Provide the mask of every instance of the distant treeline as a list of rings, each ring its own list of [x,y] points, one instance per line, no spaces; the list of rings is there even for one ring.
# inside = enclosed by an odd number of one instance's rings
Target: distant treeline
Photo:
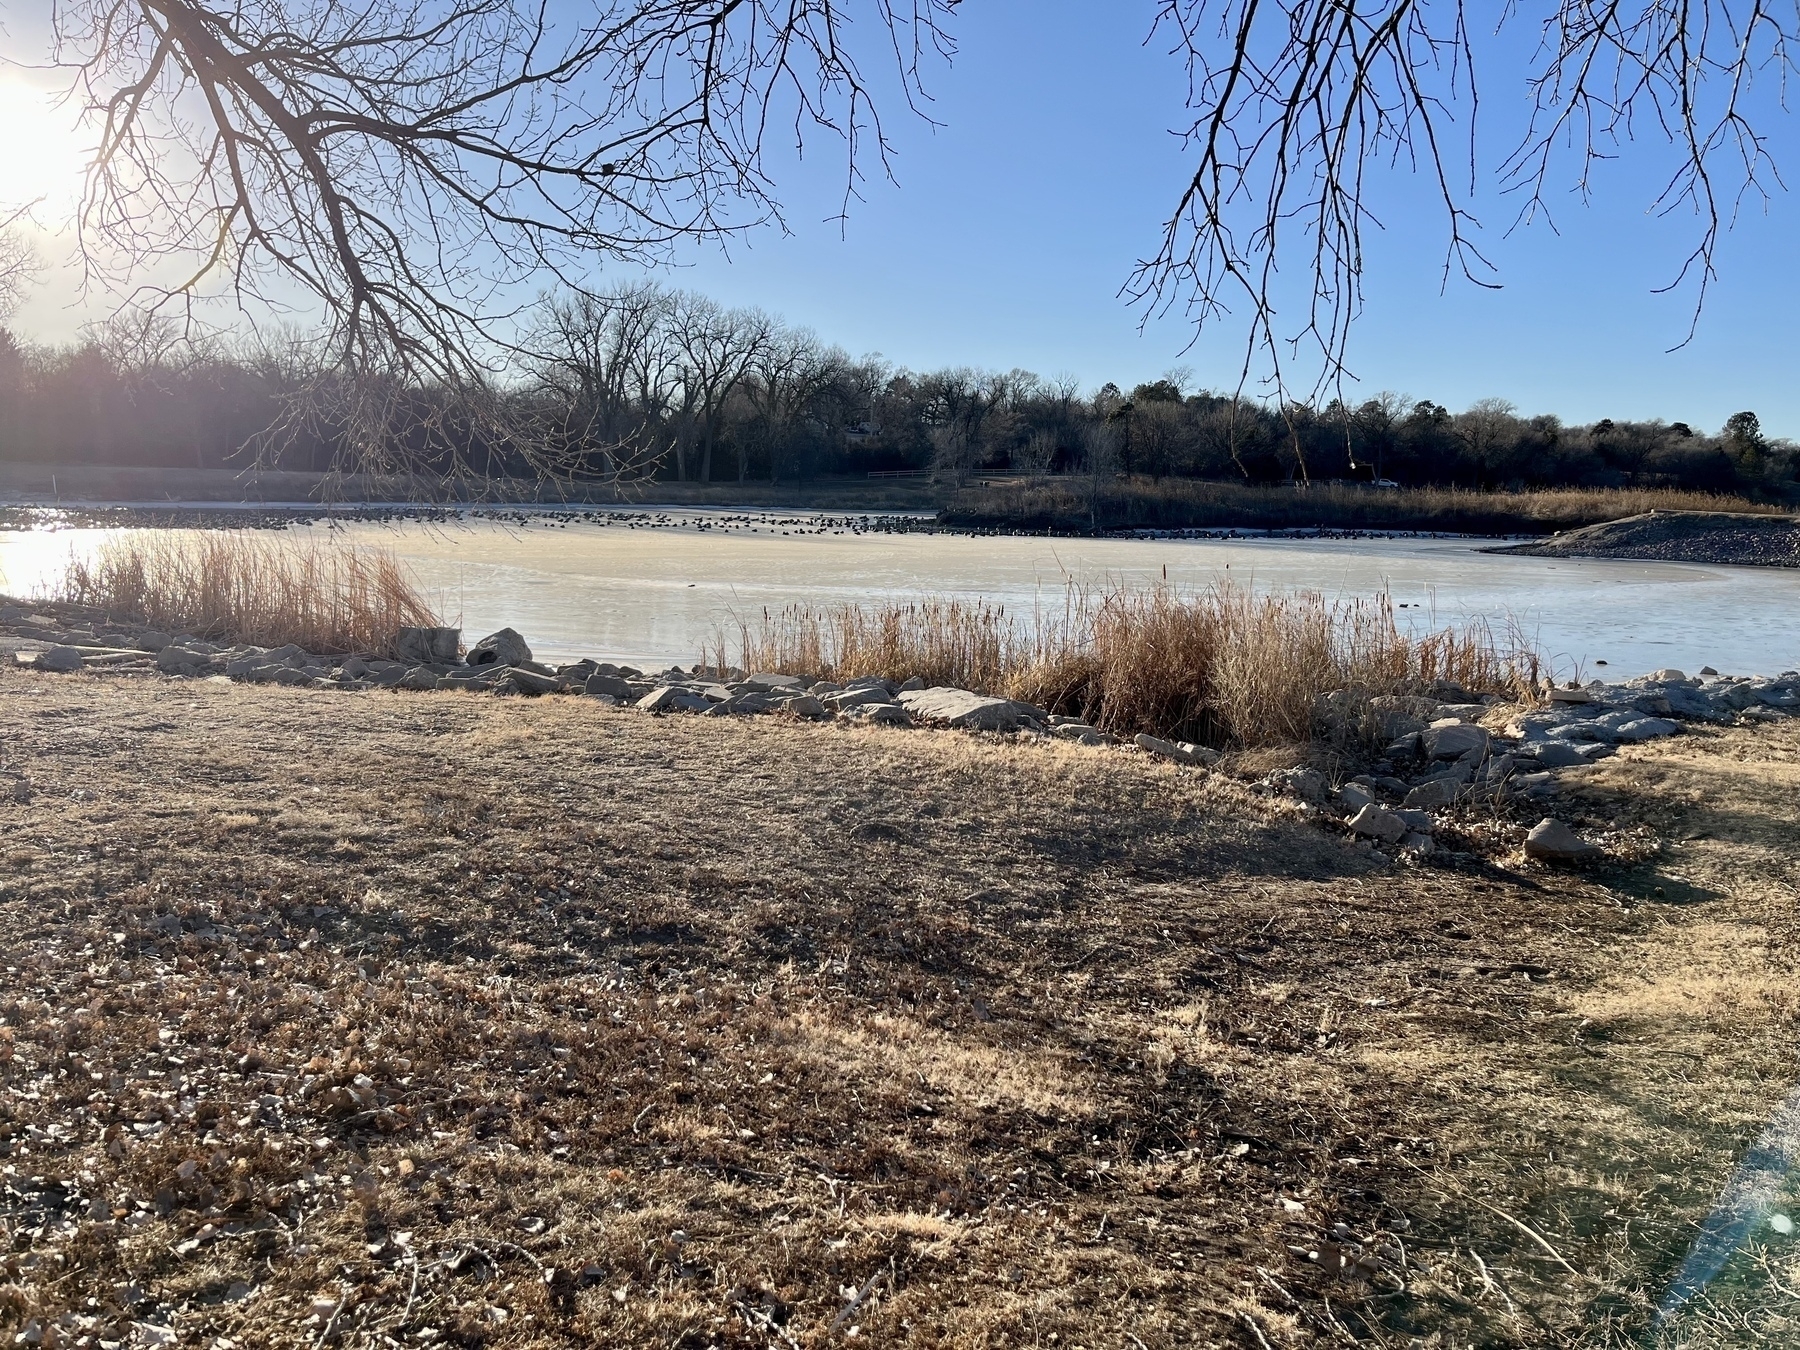
[[[1362,402],[1280,406],[1184,387],[1181,377],[1084,393],[1073,380],[957,368],[916,373],[875,356],[856,358],[759,311],[729,309],[697,295],[641,283],[600,295],[546,299],[514,364],[482,397],[505,416],[459,419],[451,400],[419,388],[388,395],[400,441],[416,434],[415,466],[506,475],[551,463],[577,473],[706,482],[798,480],[884,471],[928,471],[948,489],[986,472],[1279,482],[1301,478],[1463,488],[1656,487],[1785,498],[1800,488],[1800,446],[1764,437],[1754,413],[1740,412],[1714,433],[1679,422],[1607,420],[1571,427],[1552,415],[1521,416],[1505,401],[1486,399],[1463,411],[1388,393]],[[112,328],[77,346],[39,346],[0,330],[0,461],[192,468],[239,467],[260,448],[270,467],[306,470],[368,467],[329,416],[292,415],[333,374],[315,368],[305,342],[240,348],[173,338],[152,324]],[[258,436],[286,419],[278,440]]]

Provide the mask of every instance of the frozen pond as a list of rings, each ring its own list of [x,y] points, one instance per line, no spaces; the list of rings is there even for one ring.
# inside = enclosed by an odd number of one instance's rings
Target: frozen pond
[[[662,524],[476,520],[441,525],[353,523],[337,528],[349,539],[386,546],[408,561],[439,610],[474,637],[508,624],[525,634],[537,653],[554,660],[585,655],[655,666],[692,663],[736,615],[754,616],[798,602],[819,604],[942,596],[980,597],[1022,614],[1061,609],[1066,583],[1204,586],[1228,575],[1263,588],[1307,588],[1346,598],[1390,590],[1404,620],[1424,627],[1484,618],[1502,632],[1511,625],[1557,662],[1559,674],[1626,676],[1670,665],[1693,671],[1705,663],[1730,673],[1772,673],[1800,667],[1800,571],[1622,561],[1546,559],[1483,554],[1484,541],[1432,539],[1099,540],[832,531],[803,516],[686,511],[668,513]],[[0,531],[0,590],[28,595],[59,571],[72,553],[96,549],[111,530]],[[325,525],[289,531],[325,533]]]

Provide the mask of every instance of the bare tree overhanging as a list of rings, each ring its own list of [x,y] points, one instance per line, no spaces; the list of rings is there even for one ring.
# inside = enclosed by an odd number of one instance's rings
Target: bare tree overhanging
[[[284,427],[335,435],[357,468],[459,458],[476,441],[536,470],[556,468],[559,438],[493,389],[497,357],[518,342],[518,309],[547,282],[579,297],[609,261],[654,262],[683,240],[719,239],[781,219],[769,137],[796,149],[828,137],[841,152],[846,205],[890,148],[876,104],[898,99],[921,109],[928,67],[952,53],[949,25],[961,0],[604,0],[571,8],[507,0],[73,0],[57,9],[58,51],[101,134],[79,220],[92,270],[165,314],[213,290],[327,316],[325,335],[303,355],[319,375]],[[1472,211],[1487,181],[1514,191],[1520,222],[1545,219],[1563,186],[1584,192],[1595,162],[1651,140],[1674,155],[1657,209],[1694,211],[1695,244],[1670,285],[1691,287],[1697,315],[1734,210],[1777,180],[1767,132],[1800,18],[1791,0],[1509,0],[1484,10],[1453,0],[1158,0],[1152,37],[1188,64],[1186,124],[1195,168],[1126,291],[1152,315],[1179,308],[1200,325],[1242,325],[1241,391],[1260,373],[1285,405],[1297,364],[1317,395],[1343,381],[1382,173],[1419,172],[1432,184],[1444,220],[1446,274],[1495,285]],[[1495,26],[1541,29],[1537,59],[1522,73],[1535,113],[1522,139],[1490,158],[1476,133],[1477,85]]]
[[[39,261],[35,251],[18,227],[28,219],[28,207],[20,206],[8,211],[0,210],[0,321],[10,317],[22,302],[39,266]]]
[[[780,218],[764,148],[774,134],[798,148],[823,133],[841,146],[847,197],[889,148],[873,95],[879,87],[915,102],[925,61],[950,52],[943,23],[955,0],[618,0],[558,9],[524,0],[376,0],[345,6],[326,0],[78,0],[57,10],[59,59],[69,66],[101,135],[79,218],[90,266],[109,282],[139,287],[139,304],[182,308],[216,282],[243,298],[323,310],[329,322],[320,364],[338,375],[466,391],[486,382],[495,345],[505,346],[518,285],[550,277],[577,288],[607,262],[656,260],[681,239],[717,239]],[[361,393],[336,414],[375,426],[368,454],[391,429],[391,395]],[[893,67],[880,81],[866,73],[877,59]],[[146,273],[174,276],[159,288],[143,284]]]
[[[1800,8],[1785,0],[1512,0],[1487,7],[1439,0],[1161,0],[1152,41],[1165,41],[1188,66],[1191,120],[1184,132],[1198,161],[1150,256],[1140,263],[1126,290],[1155,313],[1180,306],[1202,327],[1229,318],[1243,326],[1243,381],[1260,367],[1284,395],[1291,362],[1315,377],[1314,396],[1345,377],[1349,335],[1362,302],[1366,231],[1379,227],[1372,179],[1385,171],[1415,172],[1428,178],[1443,218],[1445,271],[1486,287],[1498,279],[1478,245],[1472,202],[1486,182],[1516,194],[1517,223],[1546,219],[1560,193],[1585,196],[1595,163],[1651,144],[1672,151],[1672,164],[1653,211],[1693,211],[1693,246],[1664,289],[1688,286],[1696,319],[1712,280],[1720,236],[1739,207],[1777,181],[1766,119],[1783,114],[1777,97],[1793,67]],[[1542,30],[1534,65],[1525,73],[1533,114],[1523,137],[1490,159],[1477,135],[1478,75],[1490,35],[1523,24]],[[1285,314],[1282,263],[1300,272],[1299,299]]]

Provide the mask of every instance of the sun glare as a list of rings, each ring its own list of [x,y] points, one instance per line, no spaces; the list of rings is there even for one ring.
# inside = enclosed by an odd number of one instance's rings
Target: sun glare
[[[56,105],[56,93],[8,76],[0,76],[0,211],[35,202],[39,219],[71,207],[80,195],[86,159],[83,140],[73,108]]]

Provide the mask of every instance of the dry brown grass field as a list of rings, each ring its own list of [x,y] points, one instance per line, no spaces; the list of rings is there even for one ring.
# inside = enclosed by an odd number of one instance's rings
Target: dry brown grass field
[[[1733,1161],[1794,1077],[1793,889],[1800,883],[1800,737],[1793,722],[1634,747],[1591,771],[1571,816],[1595,836],[1667,842],[1652,862],[1567,875],[1521,861],[1517,822],[1467,820],[1462,859],[1383,870],[1224,775],[1178,771],[1123,751],[761,719],[654,719],[576,699],[506,700],[0,672],[0,1336],[34,1346],[977,1346],[1624,1345],[1639,1337]],[[1777,1344],[1800,1329],[1800,1262],[1766,1231],[1661,1336],[1666,1345]]]

